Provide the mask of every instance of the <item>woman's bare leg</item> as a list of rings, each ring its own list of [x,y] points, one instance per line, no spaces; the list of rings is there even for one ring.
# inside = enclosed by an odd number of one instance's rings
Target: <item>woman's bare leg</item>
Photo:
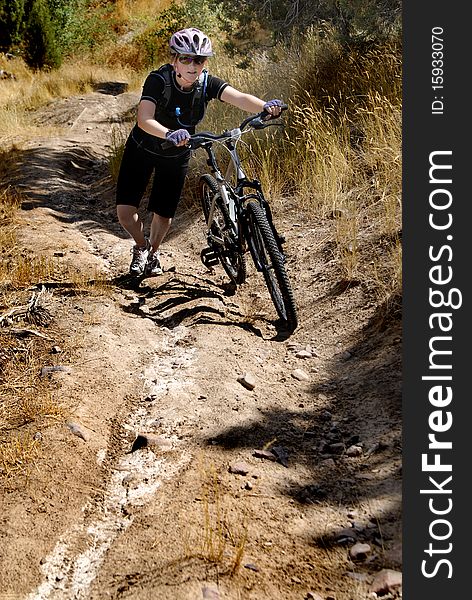
[[[154,213],[150,229],[150,242],[153,253],[158,250],[170,227],[172,222],[172,218],[166,218]]]
[[[146,246],[146,240],[144,234],[144,229],[143,224],[139,217],[138,212],[136,207],[128,205],[117,205],[117,213],[118,219],[123,228],[132,236],[137,246],[144,249]]]

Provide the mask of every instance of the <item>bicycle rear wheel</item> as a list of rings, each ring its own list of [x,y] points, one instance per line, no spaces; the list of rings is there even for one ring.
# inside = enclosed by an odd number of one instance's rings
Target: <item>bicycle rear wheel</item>
[[[248,242],[252,257],[258,270],[262,271],[272,300],[278,314],[290,331],[294,331],[298,324],[297,312],[292,289],[289,280],[285,267],[284,258],[275,239],[273,230],[269,223],[262,207],[257,201],[250,201],[247,205],[247,224],[249,236]]]
[[[200,197],[205,220],[208,222],[210,212],[213,199],[216,195],[213,212],[212,222],[209,230],[208,243],[212,250],[217,254],[218,258],[227,274],[234,283],[239,284],[245,283],[246,275],[246,264],[245,259],[240,250],[236,233],[226,205],[220,193],[218,185],[214,177],[208,174],[204,174],[200,179]]]

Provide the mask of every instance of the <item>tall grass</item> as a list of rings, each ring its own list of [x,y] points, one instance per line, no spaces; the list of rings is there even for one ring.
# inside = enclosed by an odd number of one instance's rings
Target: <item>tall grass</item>
[[[401,48],[393,42],[345,48],[332,31],[307,30],[303,43],[291,46],[280,45],[261,55],[249,69],[238,68],[237,63],[221,56],[214,61],[214,70],[237,88],[249,91],[263,98],[278,97],[288,102],[289,109],[284,118],[286,125],[284,130],[271,129],[267,135],[258,134],[250,144],[250,164],[277,205],[283,204],[285,198],[296,197],[298,206],[312,218],[326,218],[334,216],[332,234],[336,249],[335,256],[341,278],[364,283],[383,301],[389,296],[401,294],[401,265],[398,259],[401,250]],[[239,116],[232,107],[217,104],[209,110],[205,128],[218,130],[237,124]]]

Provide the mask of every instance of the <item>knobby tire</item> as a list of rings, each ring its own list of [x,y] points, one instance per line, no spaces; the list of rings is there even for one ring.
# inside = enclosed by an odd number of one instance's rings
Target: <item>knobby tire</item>
[[[256,267],[261,268],[273,303],[279,316],[290,331],[294,331],[299,323],[293,293],[284,264],[284,258],[280,251],[273,232],[262,207],[257,201],[250,201],[247,205],[247,225],[249,233],[249,245]]]

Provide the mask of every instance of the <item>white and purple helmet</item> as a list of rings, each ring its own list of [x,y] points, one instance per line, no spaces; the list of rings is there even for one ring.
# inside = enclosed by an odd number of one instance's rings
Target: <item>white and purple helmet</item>
[[[211,40],[203,32],[196,28],[185,28],[173,34],[169,42],[171,52],[178,54],[184,54],[192,56],[213,56]]]

